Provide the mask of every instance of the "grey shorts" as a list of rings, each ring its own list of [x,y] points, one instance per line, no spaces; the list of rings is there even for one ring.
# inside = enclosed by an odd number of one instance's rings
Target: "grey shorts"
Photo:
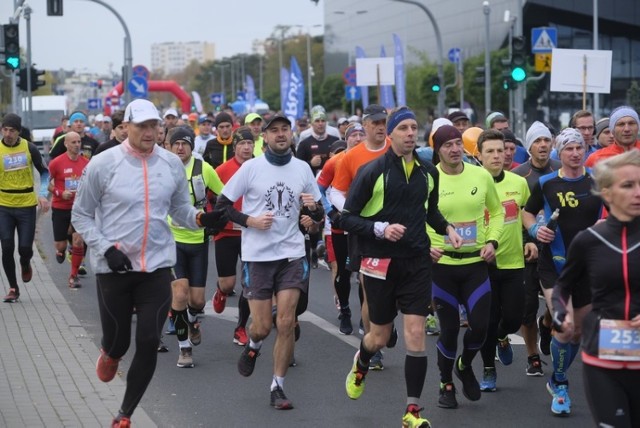
[[[243,262],[242,269],[242,284],[244,297],[249,300],[265,300],[270,299],[281,290],[296,288],[305,293],[308,292],[309,265],[305,257],[291,260],[287,259],[265,262]]]

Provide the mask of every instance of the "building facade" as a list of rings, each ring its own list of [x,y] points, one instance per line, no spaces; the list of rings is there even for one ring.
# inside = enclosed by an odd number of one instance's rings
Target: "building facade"
[[[194,60],[200,63],[214,60],[215,56],[215,44],[206,42],[197,42],[170,42],[151,44],[151,69],[154,71],[160,71],[166,74],[170,74],[180,72]]]

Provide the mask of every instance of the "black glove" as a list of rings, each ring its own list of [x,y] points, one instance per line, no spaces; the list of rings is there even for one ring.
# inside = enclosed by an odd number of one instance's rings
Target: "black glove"
[[[201,214],[199,218],[200,224],[204,227],[208,229],[218,230],[222,229],[229,220],[226,214],[226,210],[214,210],[214,211]]]
[[[336,207],[332,205],[330,211],[326,214],[329,219],[333,228],[340,229],[342,228],[341,225],[342,216],[340,212]]]
[[[111,246],[105,253],[104,255],[107,260],[108,265],[111,270],[116,273],[124,273],[128,271],[132,270],[132,265],[130,259],[121,251],[114,246]]]

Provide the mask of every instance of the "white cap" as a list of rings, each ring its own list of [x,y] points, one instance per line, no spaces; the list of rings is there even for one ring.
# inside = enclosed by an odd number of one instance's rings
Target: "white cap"
[[[170,115],[172,115],[176,117],[178,117],[178,113],[177,113],[176,109],[172,108],[168,108],[170,109],[167,109],[163,116],[163,118],[165,118]]]
[[[112,120],[110,116],[106,116],[106,114],[103,118],[103,122],[112,122]]]
[[[181,119],[186,121],[187,120],[189,119],[189,116],[185,113],[184,112],[181,116]]]
[[[151,120],[155,120],[160,121],[161,119],[155,106],[150,101],[142,99],[136,99],[127,105],[125,110],[123,122],[130,122],[136,124]]]
[[[104,119],[103,115],[99,113],[99,114],[96,115],[94,119],[94,122],[103,122],[104,120]]]

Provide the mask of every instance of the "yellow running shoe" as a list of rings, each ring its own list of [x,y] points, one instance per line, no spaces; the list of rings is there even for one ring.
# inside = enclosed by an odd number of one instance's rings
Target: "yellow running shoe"
[[[357,362],[359,355],[359,351],[354,355],[353,365],[346,378],[345,386],[346,388],[346,392],[349,398],[355,400],[359,398],[362,394],[364,390],[366,373],[359,370],[357,366]]]
[[[426,419],[421,417],[419,412],[424,409],[420,409],[417,405],[412,404],[407,407],[407,410],[403,418],[402,423],[403,428],[431,428],[430,422]]]

